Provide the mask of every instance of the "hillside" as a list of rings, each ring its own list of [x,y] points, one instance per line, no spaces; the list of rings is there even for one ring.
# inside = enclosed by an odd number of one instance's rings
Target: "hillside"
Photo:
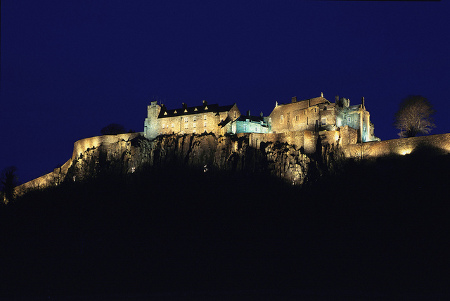
[[[56,187],[28,193],[7,206],[0,207],[1,247],[0,297],[19,295],[31,298],[38,296],[128,296],[132,294],[143,296],[190,296],[202,293],[235,296],[240,294],[315,297],[339,296],[345,298],[403,295],[408,296],[448,296],[450,224],[450,208],[447,185],[450,156],[423,149],[406,156],[392,156],[369,161],[343,161],[333,172],[318,174],[302,188],[288,185],[279,179],[247,172],[190,169],[174,164],[169,167],[145,167],[132,174],[123,174],[113,169],[78,182],[66,182]]]

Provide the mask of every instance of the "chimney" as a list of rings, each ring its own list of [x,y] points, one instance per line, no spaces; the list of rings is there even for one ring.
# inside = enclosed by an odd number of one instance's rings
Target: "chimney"
[[[321,96],[319,96],[323,98],[323,92],[321,92]]]
[[[335,103],[338,103],[339,101],[339,97],[337,94],[335,97]]]
[[[207,101],[205,100],[203,100],[203,106],[206,106],[207,105]]]
[[[295,96],[293,97],[292,98],[292,103],[296,103],[297,101],[297,97]]]
[[[247,111],[247,116],[250,116],[250,110]]]
[[[182,108],[187,108],[187,104],[183,102],[182,104]]]
[[[363,96],[362,99],[362,108],[365,109],[365,100]]]
[[[263,118],[263,112],[260,112],[260,117]]]

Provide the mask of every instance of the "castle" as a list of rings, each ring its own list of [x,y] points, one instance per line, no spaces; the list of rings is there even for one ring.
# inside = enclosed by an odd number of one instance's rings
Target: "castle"
[[[246,168],[245,160],[246,150],[251,149],[257,152],[264,147],[264,151],[260,152],[272,173],[295,184],[301,184],[309,161],[307,154],[314,154],[318,147],[326,148],[330,146],[336,147],[345,158],[366,159],[389,155],[408,155],[423,144],[450,154],[450,134],[445,134],[380,141],[374,134],[374,126],[366,109],[363,97],[361,104],[351,106],[349,99],[336,97],[333,104],[321,95],[317,97],[299,101],[294,96],[289,103],[281,104],[277,102],[269,116],[251,116],[249,111],[246,115],[241,114],[236,104],[221,106],[203,101],[202,105],[189,107],[185,104],[176,109],[169,109],[153,100],[147,109],[148,115],[144,122],[144,132],[101,136],[86,138],[75,142],[72,157],[64,164],[52,172],[16,187],[16,193],[21,194],[30,189],[41,188],[60,183],[65,180],[70,168],[75,167],[88,156],[101,149],[106,151],[109,158],[121,158],[126,161],[128,172],[133,172],[140,163],[140,150],[133,142],[143,136],[149,140],[151,153],[150,160],[163,161],[164,156],[173,158],[178,156],[184,162],[194,162],[198,165],[211,164],[221,168],[232,165]],[[276,147],[277,142],[286,144],[282,149]]]
[[[241,114],[236,104],[223,106],[215,104],[210,105],[204,100],[202,105],[190,107],[183,103],[181,108],[168,110],[164,105],[158,105],[156,101],[151,102],[147,109],[148,113],[144,123],[144,136],[150,140],[162,134],[186,134],[213,133],[217,135],[246,133],[251,134],[296,134],[295,144],[299,147],[305,147],[305,135],[313,139],[319,137],[326,143],[340,146],[372,141],[381,141],[374,134],[374,125],[370,121],[370,115],[365,106],[364,97],[361,104],[350,106],[350,99],[335,97],[335,104],[327,100],[322,93],[320,97],[297,101],[297,97],[292,97],[291,103],[281,104],[276,102],[275,107],[268,117],[258,116],[251,116],[249,112],[245,116]],[[258,147],[261,141],[285,140],[286,135],[277,135],[277,139],[272,135],[263,135],[257,138],[254,146]]]

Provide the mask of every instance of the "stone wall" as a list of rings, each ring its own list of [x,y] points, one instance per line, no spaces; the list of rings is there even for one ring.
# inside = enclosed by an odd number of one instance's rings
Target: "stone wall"
[[[433,148],[449,153],[450,151],[450,133],[442,134],[426,136],[406,138],[362,143],[351,145],[347,145],[340,148],[346,158],[371,158],[396,154],[397,155],[405,155],[409,154],[418,148],[424,146],[429,148]]]
[[[33,189],[46,187],[50,185],[58,185],[62,181],[75,160],[87,151],[87,150],[96,148],[103,146],[108,147],[108,145],[113,145],[121,142],[126,144],[130,147],[130,142],[132,139],[143,135],[143,133],[126,133],[126,134],[98,136],[82,139],[75,142],[73,152],[71,158],[64,164],[61,167],[54,169],[54,171],[20,185],[16,189],[16,194],[22,194],[28,190]],[[114,155],[114,152],[109,152],[110,155]]]
[[[179,164],[202,169],[205,165],[224,170],[239,170],[249,172],[265,172],[282,178],[294,184],[303,184],[310,162],[308,155],[315,153],[319,134],[311,131],[303,131],[277,134],[243,133],[236,135],[217,136],[213,134],[193,135],[161,135],[153,140],[143,140],[145,145],[132,145],[132,140],[144,134],[138,133],[100,136],[82,139],[74,143],[74,148],[72,156],[66,163],[52,172],[21,185],[16,188],[16,193],[21,194],[30,189],[41,188],[51,185],[58,185],[64,178],[72,165],[77,166],[88,157],[98,155],[100,149],[106,151],[108,159],[119,158],[125,159],[128,172],[133,171],[144,163],[163,167],[172,164]],[[345,145],[341,143],[339,147],[345,158],[362,158],[367,159],[390,155],[406,155],[424,146],[426,152],[435,149],[443,152],[450,153],[450,134],[443,134]],[[337,132],[330,131],[321,134],[321,138],[325,140],[336,140]],[[341,131],[341,141],[355,139],[354,130],[349,132]]]

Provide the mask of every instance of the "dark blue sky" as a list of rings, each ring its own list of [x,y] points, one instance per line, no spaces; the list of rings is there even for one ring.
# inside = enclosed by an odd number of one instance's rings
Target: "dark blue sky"
[[[321,91],[332,102],[336,94],[350,99],[352,104],[358,104],[363,95],[375,127],[375,134],[383,140],[396,138],[397,131],[392,127],[393,117],[401,99],[413,93],[427,97],[437,110],[435,134],[450,132],[449,104],[450,90],[450,7],[449,2],[299,1],[91,1],[2,0],[1,21],[1,86],[0,126],[2,130],[0,153],[0,169],[10,165],[17,166],[20,180],[24,182],[50,171],[71,157],[73,144],[78,139],[99,135],[101,128],[112,122],[123,124],[127,129],[142,131],[147,105],[156,96],[170,108],[179,107],[182,101],[194,106],[204,99],[211,103],[228,104],[237,103],[241,112],[270,114],[276,101],[288,103],[293,95],[303,99],[319,96]]]

